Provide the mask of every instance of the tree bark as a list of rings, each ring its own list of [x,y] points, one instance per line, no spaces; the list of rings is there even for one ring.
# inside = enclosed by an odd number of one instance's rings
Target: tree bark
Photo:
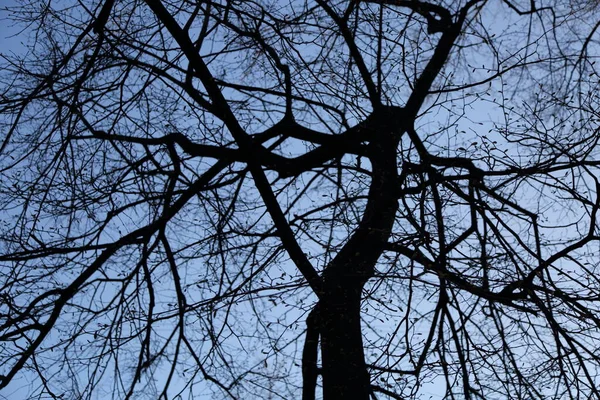
[[[401,116],[400,109],[380,110],[374,121],[373,126],[369,127],[371,139],[369,153],[373,174],[366,206],[361,221],[351,237],[323,272],[323,291],[319,302],[323,387],[324,400],[369,400],[371,391],[370,378],[365,361],[360,316],[362,290],[367,280],[373,276],[376,264],[390,235],[398,208],[398,202],[394,192],[398,182],[396,151],[401,131],[398,122]]]
[[[317,365],[318,357],[318,343],[320,331],[319,325],[320,315],[320,308],[318,302],[317,304],[310,313],[307,319],[306,325],[307,325],[306,337],[303,352],[302,361],[303,383],[303,391],[302,400],[315,400],[316,389],[318,377],[319,374]]]
[[[326,288],[326,295],[321,304],[321,341],[324,400],[368,400],[370,392],[370,377],[365,363],[360,318],[360,305],[362,286],[359,282],[350,282],[341,280]]]

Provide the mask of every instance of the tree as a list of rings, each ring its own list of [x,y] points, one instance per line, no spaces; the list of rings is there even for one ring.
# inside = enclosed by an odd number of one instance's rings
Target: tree
[[[23,2],[9,14],[28,33],[27,51],[3,55],[0,162],[0,361],[0,386],[9,395],[26,380],[31,398],[198,398],[211,392],[211,398],[396,399],[420,398],[493,399],[561,399],[600,398],[600,268],[598,264],[599,144],[598,10],[594,3],[551,0],[475,0],[249,1],[105,0],[97,2]]]

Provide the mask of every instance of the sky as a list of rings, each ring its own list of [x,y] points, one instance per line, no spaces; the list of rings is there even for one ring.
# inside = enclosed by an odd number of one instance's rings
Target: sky
[[[0,0],[0,37],[2,41],[0,51],[2,53],[17,53],[23,50],[22,43],[23,38],[19,36],[19,29],[11,25],[4,20],[6,13],[5,9],[16,2],[9,0]],[[21,386],[25,382],[17,380],[12,391],[10,389],[4,393],[0,395],[0,399],[4,398],[14,400],[20,400],[22,392],[18,389],[20,384]]]
[[[20,30],[18,27],[14,26],[14,22],[8,21],[7,16],[9,15],[8,8],[16,4],[15,0],[0,0],[0,41],[1,39],[0,53],[18,52],[22,49],[20,36],[19,38]]]

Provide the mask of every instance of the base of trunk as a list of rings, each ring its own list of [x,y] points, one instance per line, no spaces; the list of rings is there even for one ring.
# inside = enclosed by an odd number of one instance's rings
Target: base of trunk
[[[322,362],[323,390],[324,400],[369,400],[370,394],[370,377],[365,363],[360,320],[360,305],[362,285],[339,284],[336,288],[329,288],[327,298],[321,302],[320,318]]]

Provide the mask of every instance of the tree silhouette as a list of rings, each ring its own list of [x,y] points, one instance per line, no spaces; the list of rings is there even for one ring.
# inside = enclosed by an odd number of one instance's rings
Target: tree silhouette
[[[97,2],[25,2],[7,11],[28,36],[25,50],[2,56],[0,115],[0,386],[8,398],[20,389],[34,398],[90,398],[381,399],[561,399],[600,398],[600,282],[598,221],[600,148],[597,58],[600,13],[594,2],[546,0],[473,0],[251,1],[105,0]]]

